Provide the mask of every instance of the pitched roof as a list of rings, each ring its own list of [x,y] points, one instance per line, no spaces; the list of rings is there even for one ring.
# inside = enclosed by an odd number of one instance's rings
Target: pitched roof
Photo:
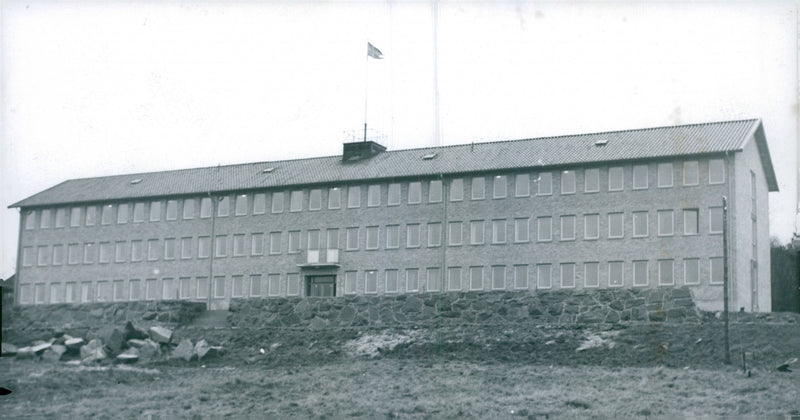
[[[605,162],[709,154],[741,150],[746,142],[762,125],[759,119],[742,120],[541,138],[390,151],[383,152],[371,158],[354,162],[342,162],[341,156],[335,156],[132,174],[68,180],[8,207],[22,207],[208,193],[377,179],[416,177],[515,169],[548,167]],[[765,139],[756,135],[770,191],[777,191],[777,186]],[[595,145],[599,140],[608,142],[602,146]],[[421,158],[436,152],[433,159]]]

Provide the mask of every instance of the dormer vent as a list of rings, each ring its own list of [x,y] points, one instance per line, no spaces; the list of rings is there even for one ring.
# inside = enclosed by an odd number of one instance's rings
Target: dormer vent
[[[424,160],[431,160],[437,157],[438,153],[437,152],[433,152],[423,155],[422,158]]]
[[[596,140],[594,144],[596,145],[594,146],[604,146],[608,143],[608,139],[598,139],[600,140]]]
[[[342,161],[345,162],[353,162],[368,159],[376,155],[385,151],[386,147],[379,144],[373,141],[362,141],[358,142],[344,143]]]

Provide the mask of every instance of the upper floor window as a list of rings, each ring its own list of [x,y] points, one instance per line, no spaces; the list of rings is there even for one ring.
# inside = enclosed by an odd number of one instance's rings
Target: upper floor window
[[[624,235],[624,218],[623,213],[609,213],[608,217],[609,221],[609,238],[622,238]]]
[[[494,177],[493,190],[493,198],[505,198],[507,195],[507,177],[504,175],[498,175]]]
[[[41,209],[40,220],[40,228],[42,229],[49,228],[50,226],[50,222],[51,214],[49,209],[43,209],[42,211]],[[108,223],[104,223],[106,224],[110,223],[110,220]]]
[[[537,218],[537,241],[552,241],[552,218],[548,216],[549,217],[541,217]]]
[[[379,239],[379,226],[366,226],[366,247],[365,249],[369,250],[373,250],[378,249]]]
[[[321,193],[321,189],[312,189],[309,193],[309,211],[315,211],[321,209],[321,199],[322,201]]]
[[[429,203],[436,203],[442,201],[442,180],[432,180],[429,184]]]
[[[584,235],[585,239],[599,239],[599,214],[586,214],[584,217]]]
[[[572,215],[568,215],[564,216],[561,216],[561,240],[575,240],[575,232],[576,216]]]
[[[291,192],[290,201],[290,212],[299,212],[303,210],[303,201],[304,195],[302,190],[296,190]]]
[[[300,231],[288,231],[289,237],[288,253],[296,253],[300,251],[301,245],[300,241],[301,241]]]
[[[492,243],[499,244],[506,243],[506,227],[507,227],[505,219],[492,220]]]
[[[420,224],[407,224],[407,233],[406,237],[407,241],[406,248],[418,248],[420,245]]]
[[[463,179],[459,178],[451,180],[450,187],[450,201],[463,201]]]
[[[31,230],[35,228],[35,218],[36,212],[34,211],[30,211],[25,214],[25,223],[24,225],[26,230]]]
[[[245,194],[241,194],[236,196],[235,207],[235,215],[237,216],[246,215],[248,208],[248,196]]]
[[[530,195],[530,179],[529,174],[525,173],[523,174],[517,174],[515,177],[515,197],[526,197]]]
[[[485,177],[473,177],[471,184],[471,200],[480,200],[485,198]]]
[[[576,182],[575,171],[561,171],[561,194],[574,194],[576,190]]]
[[[81,207],[74,207],[71,209],[70,216],[70,226],[73,227],[79,227],[81,222]],[[142,204],[144,203],[139,203]]]
[[[88,206],[86,209],[85,225],[87,226],[91,226],[95,225],[96,221],[96,216],[97,208],[94,206]]]
[[[370,185],[368,188],[368,196],[367,207],[375,207],[380,205],[380,200],[381,190],[380,185]]]
[[[391,183],[388,187],[388,200],[387,204],[390,206],[395,206],[400,204],[401,200],[401,183]]]
[[[193,219],[195,215],[196,199],[185,199],[183,203],[183,219],[186,220]]]
[[[399,248],[399,225],[386,225],[386,249],[392,249]]]
[[[683,163],[683,184],[687,186],[692,185],[699,185],[699,166],[698,161],[688,161]]]
[[[341,189],[337,187],[329,188],[329,193],[328,200],[329,198],[328,209],[341,209]]]
[[[150,203],[150,210],[149,219],[151,222],[160,221],[161,217],[161,202],[159,201],[154,201]],[[105,207],[104,210],[105,212]]]
[[[168,200],[167,203],[166,211],[166,215],[165,219],[169,221],[178,219],[177,218],[177,200]]]
[[[120,224],[126,224],[128,221],[128,210],[129,208],[127,203],[123,203],[118,205],[117,219],[117,223]]]
[[[709,162],[709,184],[719,184],[724,183],[725,178],[724,163],[723,159],[710,159]]]
[[[346,229],[346,250],[357,250],[359,247],[359,227],[350,227]]]
[[[698,209],[683,209],[683,215],[684,235],[694,235],[698,234],[699,230],[698,225]]]
[[[669,187],[673,186],[673,163],[659,163],[658,166],[658,187],[662,188]]]
[[[283,191],[272,192],[271,207],[271,213],[282,213],[284,206],[284,195]]]
[[[428,233],[428,247],[437,247],[441,245],[441,223],[436,222],[434,223],[430,223],[427,225]]]
[[[142,202],[138,202],[134,204],[133,217],[133,222],[135,223],[139,223],[144,221],[145,215],[145,204]]]
[[[620,191],[624,189],[624,173],[622,167],[611,167],[608,171],[609,180],[608,189],[610,191]]]
[[[409,183],[408,202],[410,204],[417,204],[421,203],[421,182],[418,181]]]
[[[105,225],[109,225],[112,221],[113,205],[110,204],[102,206],[101,224]]]
[[[470,244],[475,245],[484,243],[484,220],[474,220],[470,222]]]
[[[212,214],[213,210],[213,204],[210,197],[205,197],[201,199],[200,210],[200,218],[210,218]]]
[[[649,185],[648,178],[648,165],[633,165],[633,189],[647,189]]]
[[[709,210],[709,233],[722,233],[724,228],[723,223],[723,207],[710,207]]]
[[[648,211],[635,211],[632,213],[633,223],[633,237],[648,237]]]
[[[658,232],[659,236],[666,236],[673,235],[674,229],[673,210],[658,210]]]
[[[217,213],[217,217],[227,217],[230,212],[230,200],[229,196],[223,196],[218,198]]]
[[[543,172],[538,175],[537,184],[537,195],[552,195],[552,173],[548,172]]]
[[[518,218],[514,220],[514,241],[518,243],[525,242],[529,242],[529,220],[526,216],[526,218]]]
[[[253,210],[253,214],[264,214],[266,210],[266,193],[256,193],[253,197],[254,206]]]
[[[64,208],[58,208],[57,210],[56,208],[55,219],[55,227],[57,228],[61,228],[65,227],[66,221],[66,209]]]
[[[348,208],[356,208],[360,207],[361,190],[360,186],[349,186],[348,189]]]
[[[448,222],[448,244],[452,246],[457,246],[462,244],[462,222]]]
[[[585,192],[599,192],[600,187],[599,184],[599,180],[600,172],[598,168],[592,168],[584,170],[584,188]]]

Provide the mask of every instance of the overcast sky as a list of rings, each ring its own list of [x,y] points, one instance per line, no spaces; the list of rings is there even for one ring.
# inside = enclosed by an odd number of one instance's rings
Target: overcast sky
[[[3,0],[2,4],[2,129],[0,188],[0,278],[14,273],[19,214],[6,206],[71,178],[340,154],[342,142],[363,129],[366,91],[369,127],[379,130],[390,149],[434,146],[434,22],[431,3],[323,2],[71,2]],[[441,3],[438,14],[438,74],[440,97],[441,145],[591,132],[758,117],[762,117],[781,192],[770,194],[771,234],[786,242],[795,230],[798,121],[797,4],[793,1],[756,3],[675,2],[555,3],[511,2]],[[384,52],[385,60],[366,60],[367,39]]]

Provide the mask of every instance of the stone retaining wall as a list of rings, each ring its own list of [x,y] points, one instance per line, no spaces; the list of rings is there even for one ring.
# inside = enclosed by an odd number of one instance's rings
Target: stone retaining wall
[[[376,296],[363,295],[323,298],[233,299],[230,306],[228,325],[241,328],[286,327],[320,329],[331,327],[357,327],[418,326],[472,324],[495,324],[529,322],[545,324],[604,323],[633,322],[667,322],[672,323],[699,322],[704,315],[697,309],[687,288],[665,289],[573,290],[539,291],[535,293],[498,291],[492,292],[462,292],[435,294]]]

